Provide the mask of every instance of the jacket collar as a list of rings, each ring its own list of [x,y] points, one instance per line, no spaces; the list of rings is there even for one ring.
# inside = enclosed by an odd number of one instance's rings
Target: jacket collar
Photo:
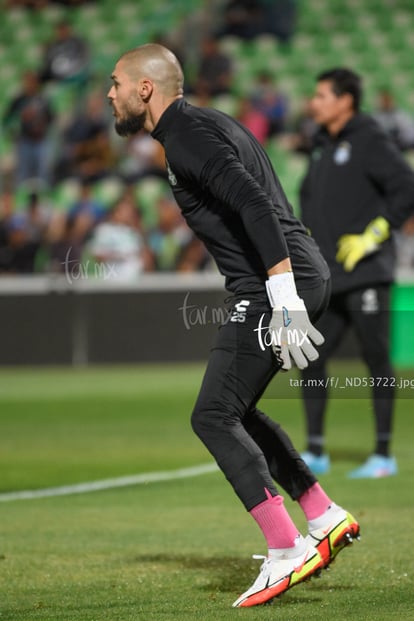
[[[321,127],[316,136],[316,144],[325,144],[328,142],[335,142],[343,140],[346,138],[361,126],[365,124],[372,119],[370,116],[364,113],[356,113],[344,126],[336,136],[331,136],[325,128]]]
[[[151,136],[162,144],[164,143],[167,134],[170,127],[173,123],[174,118],[177,112],[183,109],[187,104],[183,98],[180,98],[173,101],[165,110],[161,116],[157,124],[151,133]]]

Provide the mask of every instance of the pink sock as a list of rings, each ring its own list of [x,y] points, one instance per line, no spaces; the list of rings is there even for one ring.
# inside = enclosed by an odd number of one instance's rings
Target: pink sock
[[[317,481],[303,494],[297,499],[308,521],[316,518],[322,515],[329,507],[332,503],[332,501],[326,494]]]
[[[265,489],[268,499],[253,508],[250,513],[261,529],[267,542],[269,549],[283,549],[293,547],[296,539],[299,533],[283,504],[283,497],[279,495],[272,497],[270,493]]]

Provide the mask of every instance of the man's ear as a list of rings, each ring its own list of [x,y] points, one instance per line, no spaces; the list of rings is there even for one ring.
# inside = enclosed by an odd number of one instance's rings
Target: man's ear
[[[143,78],[140,82],[139,89],[139,93],[142,99],[145,103],[147,103],[151,97],[154,87],[153,83],[150,79],[146,78]]]
[[[354,103],[353,96],[349,93],[345,93],[341,95],[341,99],[343,107],[343,108],[348,109],[353,109]]]

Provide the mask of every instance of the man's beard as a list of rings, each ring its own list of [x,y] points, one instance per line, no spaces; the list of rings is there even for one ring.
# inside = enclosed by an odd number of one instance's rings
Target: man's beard
[[[129,136],[135,134],[141,130],[144,126],[146,118],[146,114],[147,113],[143,112],[138,115],[130,115],[126,117],[115,122],[115,130],[119,135],[124,137]]]

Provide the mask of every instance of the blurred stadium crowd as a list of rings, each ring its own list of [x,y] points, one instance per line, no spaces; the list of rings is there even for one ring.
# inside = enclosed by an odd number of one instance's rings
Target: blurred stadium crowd
[[[185,70],[187,99],[199,105],[212,105],[240,119],[265,146],[295,208],[297,191],[316,128],[308,110],[315,74],[334,65],[345,65],[360,72],[366,81],[366,110],[373,113],[410,159],[414,151],[414,77],[411,69],[414,34],[414,9],[408,0],[315,0],[309,3],[297,0],[159,0],[87,1],[8,0],[1,7],[0,42],[0,73],[4,86],[0,104],[1,136],[0,274],[64,272],[67,263],[87,265],[95,275],[94,264],[115,264],[114,275],[131,280],[144,271],[188,271],[214,269],[204,247],[189,231],[170,193],[161,146],[144,132],[127,140],[117,137],[106,98],[112,67],[122,51],[148,41],[161,42],[175,51]],[[400,263],[412,267],[414,224],[409,221],[399,239]]]

